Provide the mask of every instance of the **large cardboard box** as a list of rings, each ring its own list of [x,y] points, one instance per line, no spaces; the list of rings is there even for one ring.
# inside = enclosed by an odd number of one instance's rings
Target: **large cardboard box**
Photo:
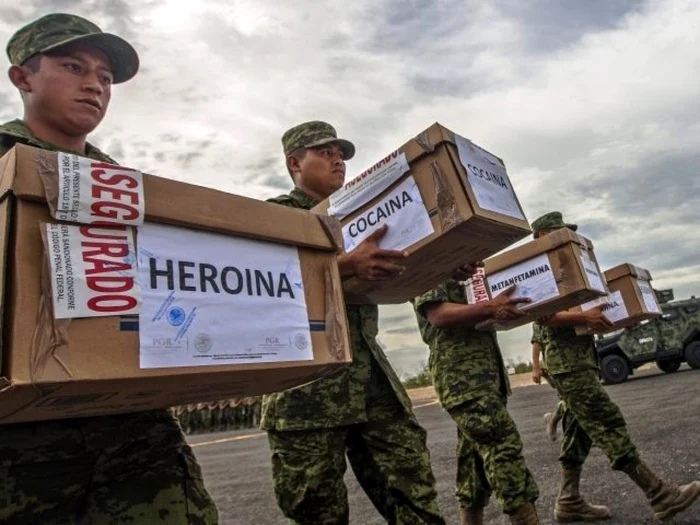
[[[378,246],[382,248],[408,251],[406,272],[388,281],[368,281],[352,278],[344,282],[345,298],[352,303],[400,303],[410,300],[447,279],[459,265],[481,260],[502,250],[528,235],[531,231],[508,176],[503,161],[464,138],[436,123],[358,176],[346,182],[343,188],[318,205],[313,211],[337,217],[341,222],[346,252],[350,251],[380,226],[389,224],[389,230]]]
[[[144,174],[146,223],[137,230],[139,238],[154,226],[175,225],[183,240],[189,236],[222,234],[217,239],[267,242],[255,245],[292,247],[297,251],[302,283],[294,282],[295,289],[302,289],[307,313],[301,312],[301,320],[308,318],[308,339],[288,341],[307,352],[303,360],[256,362],[257,354],[238,360],[235,337],[230,339],[231,348],[218,348],[205,365],[144,368],[139,327],[139,315],[57,319],[52,315],[52,298],[47,291],[47,255],[40,231],[42,223],[58,223],[49,214],[44,186],[37,172],[47,173],[56,168],[57,154],[18,145],[0,160],[0,303],[2,315],[0,394],[0,423],[65,418],[134,411],[232,397],[258,395],[290,388],[316,379],[351,362],[343,298],[336,258],[339,246],[330,221],[310,213]],[[156,360],[192,344],[206,356],[211,352],[211,340],[206,333],[193,338],[175,345],[168,339],[153,342],[162,353],[154,356]],[[170,309],[168,316],[173,325],[184,322],[184,311]],[[180,283],[196,283],[197,279],[181,271],[191,262],[180,267]],[[276,322],[273,309],[261,316],[261,323],[269,320],[271,332]],[[160,284],[168,282],[162,267],[167,261],[158,260]],[[284,346],[285,341],[266,341],[269,347]],[[217,365],[220,354],[233,359]],[[231,313],[230,323],[236,324],[236,312]],[[172,250],[186,249],[174,242]],[[246,333],[246,326],[239,326],[241,336]]]
[[[631,264],[626,263],[603,272],[610,292],[608,296],[597,299],[574,308],[575,311],[586,311],[602,305],[604,314],[614,324],[607,332],[634,325],[642,321],[660,316],[662,312],[658,299],[651,285],[652,278],[649,271]],[[580,335],[592,333],[585,327],[576,327],[576,332]]]
[[[523,297],[531,299],[531,303],[523,304],[522,309],[528,315],[516,321],[506,322],[485,321],[476,327],[483,330],[508,330],[607,295],[608,290],[598,265],[591,241],[568,229],[563,228],[485,261],[485,285],[489,300],[495,298],[510,287],[515,286],[512,297]]]

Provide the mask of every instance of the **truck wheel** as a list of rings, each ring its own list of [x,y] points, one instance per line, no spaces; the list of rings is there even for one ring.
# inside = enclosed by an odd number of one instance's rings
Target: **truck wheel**
[[[666,373],[673,373],[678,371],[681,365],[681,359],[667,359],[665,360],[661,360],[656,362],[658,368],[662,371]]]
[[[700,369],[700,341],[693,341],[688,344],[685,349],[685,357],[687,362],[692,368],[696,369]]]
[[[608,384],[616,384],[625,382],[628,378],[630,371],[629,366],[624,358],[614,353],[603,358],[601,362],[601,374],[605,383]]]

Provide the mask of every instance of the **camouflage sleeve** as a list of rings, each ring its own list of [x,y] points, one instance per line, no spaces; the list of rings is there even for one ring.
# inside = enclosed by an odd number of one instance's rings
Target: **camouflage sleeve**
[[[442,303],[449,302],[448,283],[443,283],[437,287],[417,297],[412,301],[414,308],[419,315],[425,317],[425,309],[426,305],[434,303]]]
[[[533,328],[531,340],[531,344],[535,344],[536,343],[542,345],[543,341],[542,333],[542,329],[540,325],[537,323],[533,323]]]
[[[266,200],[266,202],[292,207],[300,207],[296,201],[296,200],[292,198],[289,194],[285,194],[272,198]]]

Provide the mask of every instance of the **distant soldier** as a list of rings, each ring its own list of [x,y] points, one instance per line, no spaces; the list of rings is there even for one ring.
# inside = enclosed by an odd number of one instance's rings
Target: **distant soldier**
[[[610,323],[599,308],[585,312],[561,312],[541,320],[534,325],[532,342],[542,347],[545,364],[561,399],[565,402],[563,419],[564,437],[559,458],[562,468],[562,482],[554,513],[558,521],[592,521],[611,518],[612,514],[607,507],[590,505],[580,496],[579,489],[582,467],[593,445],[599,447],[608,457],[613,469],[624,472],[643,490],[652,507],[656,520],[665,521],[689,507],[700,495],[700,481],[695,481],[681,487],[661,479],[643,462],[630,438],[623,415],[617,405],[613,403],[599,380],[597,358],[593,335],[576,335],[575,325],[585,326],[594,332],[610,328]],[[536,239],[561,228],[577,229],[576,225],[565,223],[560,212],[551,212],[537,219],[532,225]]]

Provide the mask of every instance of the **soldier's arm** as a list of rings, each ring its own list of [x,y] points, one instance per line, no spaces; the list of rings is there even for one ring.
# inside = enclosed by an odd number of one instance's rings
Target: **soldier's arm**
[[[560,312],[538,321],[544,324],[553,327],[577,325],[581,325],[585,326],[587,321],[586,320],[585,312],[573,312],[568,311],[564,312]]]
[[[539,321],[544,324],[551,327],[568,326],[585,326],[594,331],[604,330],[612,326],[612,324],[603,313],[602,306],[583,312],[572,312],[570,311],[560,312]]]
[[[458,326],[474,326],[479,323],[493,317],[494,306],[490,301],[473,304],[439,303],[432,303],[426,304],[424,308],[425,316],[432,325],[439,328],[446,328]]]
[[[472,327],[483,321],[492,319],[499,320],[512,320],[526,315],[519,309],[520,303],[529,303],[529,299],[511,297],[516,287],[512,286],[497,297],[491,300],[470,305],[466,304],[442,303],[426,305],[424,309],[425,316],[432,325],[439,328],[462,326]]]
[[[536,384],[540,384],[542,375],[540,361],[540,354],[542,350],[540,343],[536,342],[532,342],[532,356],[533,370],[532,372],[533,376],[533,380]]]
[[[536,342],[532,344],[532,357],[533,367],[540,368],[540,355],[542,351],[541,345],[537,342]]]

